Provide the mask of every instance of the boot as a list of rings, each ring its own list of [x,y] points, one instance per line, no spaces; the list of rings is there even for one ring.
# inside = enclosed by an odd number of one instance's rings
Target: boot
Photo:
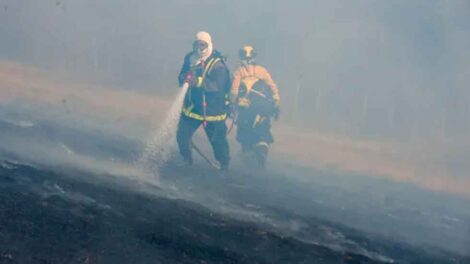
[[[264,170],[266,169],[266,161],[269,149],[269,146],[267,142],[260,142],[256,144],[254,149],[257,165],[259,169]]]
[[[229,170],[229,165],[227,164],[221,164],[219,171],[219,174],[223,177],[228,176]]]
[[[192,157],[185,157],[181,156],[181,158],[176,160],[175,166],[183,168],[186,167],[190,167],[194,164],[193,163]]]

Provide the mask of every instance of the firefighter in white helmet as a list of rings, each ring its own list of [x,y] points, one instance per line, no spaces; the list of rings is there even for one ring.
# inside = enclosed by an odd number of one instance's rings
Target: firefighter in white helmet
[[[187,85],[189,87],[185,97],[177,132],[177,141],[181,155],[188,165],[192,164],[191,138],[197,129],[202,125],[208,137],[213,149],[215,157],[219,163],[222,171],[227,172],[230,160],[229,151],[229,146],[227,138],[227,127],[225,121],[228,115],[229,106],[230,80],[230,75],[224,59],[218,51],[213,48],[211,36],[206,32],[202,31],[197,33],[193,45],[193,50],[185,56],[183,64],[178,78],[180,86]]]

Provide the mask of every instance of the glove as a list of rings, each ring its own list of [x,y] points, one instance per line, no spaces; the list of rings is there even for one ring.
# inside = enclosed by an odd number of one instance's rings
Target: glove
[[[185,78],[184,82],[188,83],[189,87],[193,87],[197,86],[197,78],[194,74],[190,72],[190,73],[187,74]]]

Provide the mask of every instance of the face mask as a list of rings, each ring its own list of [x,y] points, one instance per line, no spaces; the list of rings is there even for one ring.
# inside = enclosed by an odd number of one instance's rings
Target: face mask
[[[203,56],[207,51],[208,47],[208,44],[206,42],[202,41],[195,41],[193,44],[193,52],[199,55],[199,56]]]

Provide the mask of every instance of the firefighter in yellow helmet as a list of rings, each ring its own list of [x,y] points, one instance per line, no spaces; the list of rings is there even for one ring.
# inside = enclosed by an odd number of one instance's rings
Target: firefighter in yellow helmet
[[[271,118],[279,119],[280,109],[280,97],[277,85],[273,80],[270,73],[262,66],[255,63],[256,51],[252,46],[246,45],[239,50],[240,65],[234,72],[230,97],[232,105],[236,106],[238,115],[237,120],[237,132],[236,139],[241,145],[243,152],[253,157],[256,165],[260,168],[264,170],[269,147],[274,142],[271,130]]]

